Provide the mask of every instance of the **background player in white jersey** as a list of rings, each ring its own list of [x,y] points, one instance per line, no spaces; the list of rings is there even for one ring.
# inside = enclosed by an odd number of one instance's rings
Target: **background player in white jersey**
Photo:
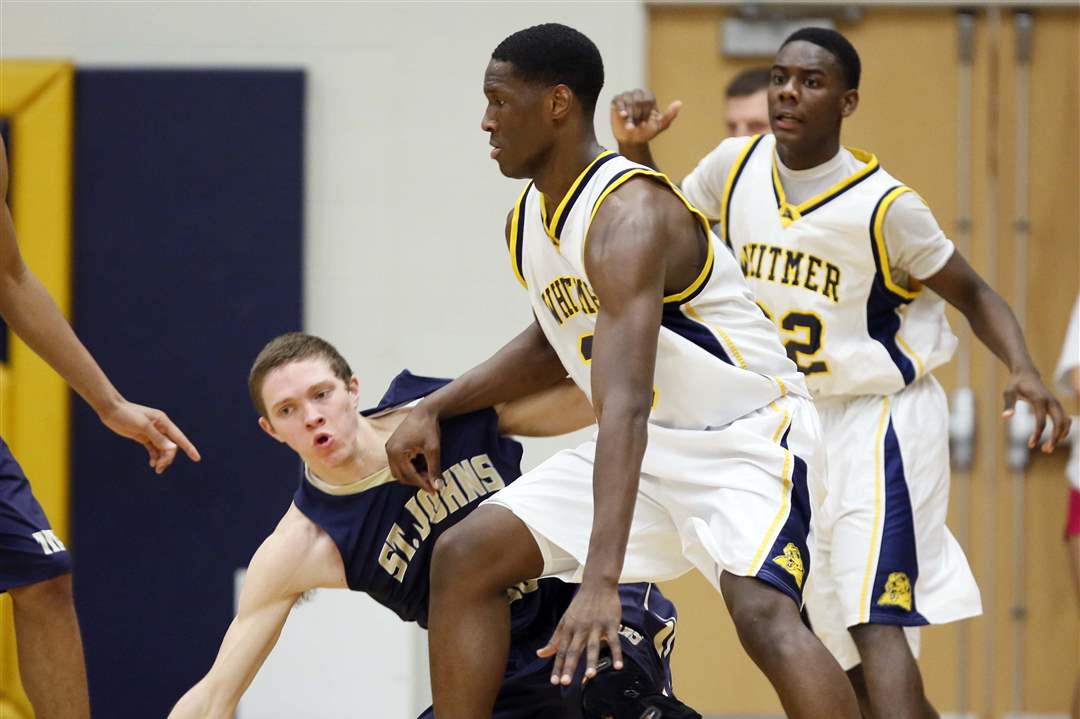
[[[482,123],[503,175],[531,179],[507,221],[512,268],[528,291],[536,321],[490,359],[421,402],[386,444],[395,476],[427,487],[439,471],[438,420],[522,396],[568,375],[591,399],[599,424],[596,440],[552,457],[453,528],[437,542],[432,571],[430,650],[435,708],[439,719],[474,719],[487,714],[496,695],[507,646],[505,588],[533,576],[558,576],[582,585],[545,652],[557,655],[551,681],[568,685],[584,651],[588,677],[596,672],[600,643],[606,642],[619,665],[617,582],[672,578],[695,566],[723,593],[744,647],[774,685],[789,717],[855,717],[858,704],[841,670],[799,619],[803,578],[812,558],[809,537],[810,494],[821,474],[817,417],[800,376],[755,304],[733,259],[719,247],[705,220],[661,175],[605,150],[596,143],[592,114],[603,80],[603,64],[594,43],[572,28],[551,23],[516,32],[497,46],[484,76],[487,104]],[[428,471],[418,471],[412,462],[422,456]]]
[[[592,424],[592,409],[580,391],[566,380],[494,409],[485,408],[443,423],[449,468],[442,491],[432,494],[391,481],[383,446],[388,435],[411,412],[410,404],[448,382],[400,372],[376,407],[358,412],[358,380],[341,354],[323,339],[300,333],[288,333],[269,341],[256,358],[249,374],[249,391],[263,430],[295,451],[304,462],[304,471],[292,503],[271,535],[261,545],[250,562],[238,604],[238,614],[229,627],[211,670],[176,703],[171,719],[223,719],[233,716],[240,698],[274,646],[290,612],[303,593],[322,586],[364,592],[405,620],[427,625],[431,549],[440,534],[520,475],[521,444],[504,435],[553,436]],[[582,719],[582,697],[549,685],[545,660],[536,656],[574,593],[574,586],[552,579],[521,586],[504,596],[512,617],[512,650],[492,719]],[[656,719],[700,717],[671,697],[669,658],[674,641],[676,616],[673,605],[650,583],[619,587],[626,618],[622,629],[623,645],[635,668],[637,697],[620,697],[621,682],[610,672],[591,685],[585,703],[605,707],[618,719],[639,717],[651,707]],[[431,719],[430,709],[420,719]]]
[[[944,316],[943,298],[964,313],[977,335],[1011,370],[1004,394],[1006,416],[1020,396],[1033,405],[1037,423],[1028,445],[1036,447],[1049,415],[1054,426],[1042,449],[1048,452],[1068,432],[1069,421],[1038,375],[1012,311],[955,250],[920,197],[887,174],[872,154],[840,147],[841,123],[857,109],[860,63],[855,49],[836,31],[808,27],[791,35],[780,48],[772,69],[769,102],[773,135],[721,142],[681,184],[685,193],[702,210],[721,221],[723,238],[736,254],[764,311],[779,325],[788,353],[805,375],[822,414],[829,464],[827,500],[814,522],[822,551],[807,590],[807,606],[815,630],[853,678],[867,717],[937,716],[925,697],[914,656],[919,625],[957,620],[981,613],[979,593],[963,552],[945,525],[949,481],[946,398],[930,371],[950,359],[956,342]],[[627,103],[623,97],[612,106],[613,125],[623,153],[651,163],[646,143],[660,131],[651,99]]]
[[[60,538],[56,537],[25,476],[6,444],[0,439],[0,592],[8,592],[12,597],[20,674],[37,719],[78,719],[91,716],[83,649],[72,593],[70,557]],[[72,330],[42,284],[24,263],[18,247],[7,201],[0,201],[0,313],[10,328],[66,380],[93,409],[109,430],[143,444],[149,454],[150,464],[159,475],[173,462],[178,444],[191,459],[198,461],[198,451],[162,411],[128,402],[111,383]],[[0,199],[6,198],[8,183],[7,151],[0,139]]]

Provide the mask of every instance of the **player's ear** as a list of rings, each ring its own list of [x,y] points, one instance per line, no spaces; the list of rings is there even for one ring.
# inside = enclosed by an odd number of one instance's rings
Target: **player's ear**
[[[841,97],[841,118],[848,118],[854,113],[857,108],[859,100],[858,89],[848,89]]]
[[[280,438],[275,431],[268,419],[264,416],[260,416],[258,419],[258,426],[271,437],[277,441],[283,443],[284,439]]]
[[[549,97],[551,117],[554,120],[560,120],[566,117],[570,110],[572,104],[573,94],[569,87],[564,84],[558,84],[549,90],[550,94]]]
[[[353,400],[354,405],[358,404],[359,394],[359,382],[358,378],[354,373],[350,378],[347,384],[347,390]]]

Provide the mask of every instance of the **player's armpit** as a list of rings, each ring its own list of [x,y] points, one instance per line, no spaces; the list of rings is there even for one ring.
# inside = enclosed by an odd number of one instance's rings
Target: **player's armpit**
[[[570,379],[566,378],[545,389],[531,395],[504,403],[495,407],[499,417],[499,433],[510,435],[540,437],[562,435],[588,426],[596,422],[592,406],[586,396]]]

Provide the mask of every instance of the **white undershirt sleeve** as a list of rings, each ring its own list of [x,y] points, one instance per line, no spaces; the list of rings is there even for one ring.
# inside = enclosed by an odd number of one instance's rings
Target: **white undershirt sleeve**
[[[884,232],[890,267],[896,279],[907,278],[922,280],[931,277],[942,269],[955,250],[954,244],[947,237],[930,210],[920,197],[912,191],[899,196],[888,209],[884,222]]]
[[[682,182],[680,186],[681,190],[690,202],[708,217],[714,220],[720,219],[724,186],[729,172],[739,153],[746,143],[748,138],[728,138],[700,160],[695,168]]]

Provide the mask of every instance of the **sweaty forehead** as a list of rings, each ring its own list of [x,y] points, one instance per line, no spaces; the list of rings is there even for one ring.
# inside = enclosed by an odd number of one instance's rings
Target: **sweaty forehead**
[[[835,56],[828,50],[816,44],[803,40],[796,40],[782,47],[776,56],[775,65],[787,68],[797,68],[804,71],[817,70],[828,73],[832,72],[840,73],[840,66]]]

